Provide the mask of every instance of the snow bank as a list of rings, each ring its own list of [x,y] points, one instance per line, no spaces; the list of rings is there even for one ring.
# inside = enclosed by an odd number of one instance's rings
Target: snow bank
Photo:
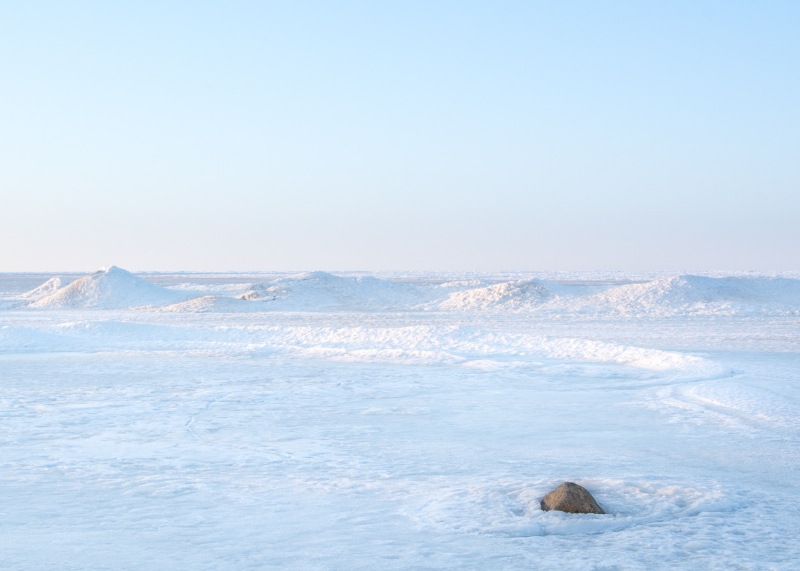
[[[654,280],[646,283],[624,285],[578,300],[582,310],[610,311],[624,315],[672,315],[737,314],[756,312],[793,312],[800,309],[800,280],[781,278],[751,277],[730,277],[718,278],[690,275],[683,275]]]
[[[518,310],[534,308],[540,306],[547,301],[554,298],[555,294],[542,282],[538,280],[529,280],[501,283],[475,289],[454,292],[444,301],[438,305],[439,309],[460,311],[471,310],[500,309],[498,308]]]
[[[249,303],[239,298],[237,299],[225,297],[207,295],[186,301],[159,308],[159,311],[165,312],[182,313],[230,313],[253,312],[263,311],[264,307],[259,304]]]
[[[410,284],[392,282],[370,277],[342,277],[323,272],[309,272],[271,281],[254,284],[238,297],[244,300],[268,302],[271,308],[287,311],[336,310],[346,309],[357,310],[406,309],[429,299],[422,289]]]
[[[157,306],[186,300],[190,296],[152,284],[120,268],[110,266],[76,280],[66,287],[59,288],[29,304],[27,307],[55,309],[116,309],[145,306]],[[48,287],[54,287],[55,282]],[[48,285],[44,284],[40,289]]]
[[[800,314],[800,280],[783,278],[755,277],[724,277],[720,278],[690,275],[681,275],[662,278],[646,282],[617,285],[597,285],[553,283],[539,280],[513,281],[455,292],[437,305],[437,309],[461,311],[488,310],[527,311],[554,313],[611,314],[630,316],[721,315],[756,314]]]

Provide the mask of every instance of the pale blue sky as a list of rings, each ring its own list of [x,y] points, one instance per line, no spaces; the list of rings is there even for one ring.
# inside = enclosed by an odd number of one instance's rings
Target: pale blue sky
[[[133,270],[407,269],[480,270],[505,269],[800,269],[800,2],[372,2],[80,3],[0,3],[0,270],[84,270],[111,263]]]

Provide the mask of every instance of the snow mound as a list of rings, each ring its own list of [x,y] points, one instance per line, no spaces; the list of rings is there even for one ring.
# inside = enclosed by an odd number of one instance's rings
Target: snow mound
[[[54,277],[37,287],[19,296],[19,299],[30,301],[36,301],[53,293],[59,289],[64,285],[60,277]]]
[[[684,275],[658,279],[644,283],[624,285],[578,300],[583,309],[595,308],[625,315],[672,315],[737,314],[768,311],[786,313],[800,311],[800,280],[783,278],[749,277],[730,277],[718,278],[690,275]]]
[[[307,272],[271,281],[256,283],[238,297],[238,299],[270,303],[270,309],[290,311],[334,310],[348,309],[353,310],[408,309],[428,299],[422,290],[410,284],[391,282],[368,276],[360,277],[342,277],[323,272]]]
[[[483,310],[499,310],[594,314],[611,314],[629,316],[729,315],[766,314],[800,315],[800,279],[766,277],[710,277],[691,275],[680,275],[661,278],[645,282],[616,285],[611,284],[553,283],[536,279],[506,282],[453,292],[444,300],[436,304],[437,309],[462,311]]]
[[[78,279],[67,286],[57,289],[52,293],[44,296],[29,304],[27,307],[55,309],[116,309],[145,306],[158,306],[186,300],[188,295],[152,284],[118,267],[110,266]]]
[[[250,304],[243,300],[226,297],[212,296],[208,295],[164,307],[159,308],[159,311],[165,312],[186,313],[236,313],[258,311],[264,309],[256,304]]]
[[[467,310],[506,309],[519,310],[537,307],[557,296],[542,281],[534,280],[507,282],[484,287],[451,293],[447,299],[438,304],[439,309],[448,310]]]

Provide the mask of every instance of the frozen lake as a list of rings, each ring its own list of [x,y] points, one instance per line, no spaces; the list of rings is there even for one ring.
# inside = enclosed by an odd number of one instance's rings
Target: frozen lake
[[[92,275],[0,274],[0,569],[588,569],[798,569],[800,558],[800,276],[586,273],[564,274],[299,274],[131,274],[113,267]],[[540,511],[539,500],[562,481],[575,481],[590,490],[608,515],[582,515]]]

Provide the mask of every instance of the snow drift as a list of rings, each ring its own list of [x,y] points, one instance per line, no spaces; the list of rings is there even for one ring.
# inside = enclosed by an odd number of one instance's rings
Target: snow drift
[[[682,275],[663,278],[644,283],[623,285],[575,301],[570,308],[592,311],[610,312],[626,315],[651,315],[658,316],[715,314],[724,315],[755,313],[791,313],[800,310],[800,280],[783,278],[751,277],[727,277],[719,278],[691,275]]]
[[[451,293],[447,299],[437,305],[441,309],[448,310],[505,309],[512,309],[517,310],[537,307],[557,296],[540,280],[523,281],[505,282],[484,287]]]
[[[159,308],[159,311],[177,313],[234,313],[263,311],[265,309],[258,304],[250,303],[239,298],[232,298],[228,297],[207,295]]]
[[[429,299],[424,290],[411,284],[391,282],[367,276],[363,277],[342,277],[323,272],[308,272],[271,281],[254,284],[245,292],[240,295],[239,299],[270,303],[271,308],[289,311],[332,310],[342,309],[363,310],[392,309],[407,309]]]
[[[554,283],[538,280],[512,281],[451,293],[448,298],[437,305],[437,309],[458,311],[491,310],[524,311],[593,314],[611,314],[627,316],[726,315],[751,314],[794,314],[800,312],[800,280],[784,278],[754,277],[725,277],[719,278],[691,275],[682,275],[661,278],[640,283],[594,285]]]
[[[191,296],[152,284],[118,267],[110,266],[78,279],[67,286],[40,297],[28,305],[27,307],[55,309],[117,309],[146,306],[156,306],[184,301]],[[53,288],[56,283],[51,280],[28,293],[32,294],[42,288]]]

